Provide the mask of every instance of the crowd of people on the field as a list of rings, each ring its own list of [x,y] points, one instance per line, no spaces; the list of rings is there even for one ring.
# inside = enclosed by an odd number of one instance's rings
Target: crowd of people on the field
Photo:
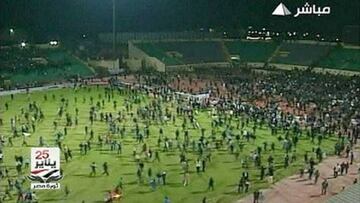
[[[89,125],[84,125],[84,139],[79,144],[79,154],[74,155],[71,148],[63,144],[68,135],[67,129],[72,126],[79,126],[79,109],[70,105],[71,101],[66,96],[44,95],[44,102],[60,101],[57,116],[65,121],[66,125],[61,127],[55,119],[52,126],[56,132],[54,144],[40,136],[38,146],[56,145],[61,149],[66,162],[71,162],[74,156],[85,156],[95,147],[108,150],[121,155],[123,148],[121,139],[131,135],[141,148],[134,145],[133,158],[137,168],[134,172],[139,184],[148,184],[154,192],[158,186],[167,186],[167,170],[153,172],[153,168],[146,166],[148,161],[161,161],[161,156],[169,151],[177,152],[183,175],[181,181],[184,187],[190,184],[190,171],[205,173],[212,160],[212,154],[214,150],[226,149],[242,164],[243,172],[237,183],[237,193],[245,193],[249,191],[254,177],[250,177],[248,171],[251,163],[257,168],[261,180],[267,178],[271,184],[276,178],[276,171],[274,159],[270,152],[280,148],[284,154],[282,166],[287,169],[300,155],[295,151],[301,137],[309,138],[314,146],[312,151],[304,154],[305,167],[300,169],[300,174],[308,173],[311,180],[313,175],[316,183],[320,175],[319,170],[314,166],[326,156],[321,145],[322,141],[334,135],[338,135],[338,141],[334,147],[334,154],[340,155],[345,154],[349,161],[334,167],[334,176],[345,172],[354,159],[353,148],[359,138],[360,130],[359,126],[353,122],[360,110],[360,79],[341,76],[323,75],[306,72],[293,71],[262,74],[244,72],[240,75],[231,76],[227,75],[215,79],[186,77],[180,75],[174,76],[142,76],[143,84],[122,89],[110,85],[95,99],[91,94],[91,88],[80,85],[74,88],[89,92],[89,97],[78,97],[75,92],[74,103],[90,104],[88,111]],[[28,146],[26,134],[35,132],[38,121],[47,119],[40,104],[28,101],[28,108],[21,108],[19,113],[10,119],[11,134],[7,135],[0,134],[0,164],[4,157],[3,148],[13,146],[13,139],[23,139],[22,146]],[[23,201],[24,194],[29,193],[24,187],[25,177],[22,169],[28,166],[21,154],[15,158],[18,178],[9,177],[9,167],[0,167],[0,179],[7,179],[8,183],[3,198],[11,198],[11,193],[15,190],[18,195],[18,201]],[[278,142],[265,142],[255,150],[239,159],[245,145],[257,139],[257,130],[268,128],[272,135],[277,137]],[[210,97],[202,100],[194,98],[182,98],[172,92],[179,90],[194,93],[193,88],[200,92],[210,91]],[[115,189],[106,193],[105,202],[111,202],[124,196],[124,182],[121,178]],[[211,128],[204,129],[197,120],[199,108],[209,108],[209,119],[211,119]],[[164,131],[163,126],[181,122],[181,126],[171,135]],[[94,122],[103,122],[108,128],[106,132],[96,132],[91,127]],[[124,110],[120,109],[115,99],[115,94],[125,96]],[[215,180],[209,173],[207,191],[216,190]],[[97,176],[97,164],[94,160],[89,167],[89,176]],[[158,136],[157,146],[151,146],[145,141],[150,137]],[[110,175],[109,163],[102,163],[103,175]],[[189,129],[198,129],[201,133],[199,138],[191,135]],[[151,135],[149,126],[158,126],[159,132],[155,135]],[[189,153],[197,154],[198,158],[193,164],[188,158]],[[113,108],[113,112],[105,112],[101,109],[110,104]],[[324,179],[322,194],[325,194],[329,183]],[[144,100],[146,94],[154,99],[139,105]],[[220,128],[224,129],[219,136],[214,130]],[[8,110],[12,103],[5,103],[4,110]],[[261,195],[258,190],[254,195],[258,200]],[[66,195],[70,194],[70,189],[66,187]],[[167,102],[172,103],[171,109],[165,103]],[[17,95],[12,95],[10,99],[15,100]],[[170,198],[166,197],[164,202],[170,202]],[[264,156],[268,163],[262,163]],[[67,112],[76,112],[73,115]]]

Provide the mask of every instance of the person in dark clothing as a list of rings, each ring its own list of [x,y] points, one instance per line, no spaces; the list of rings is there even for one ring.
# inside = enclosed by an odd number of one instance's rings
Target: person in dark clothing
[[[261,166],[260,173],[260,180],[263,180],[265,175],[265,169],[267,169],[263,166]]]
[[[245,186],[245,178],[243,177],[241,177],[238,184],[237,191],[238,193],[242,192]]]
[[[109,176],[108,167],[108,166],[107,162],[104,162],[103,165],[103,173],[101,174],[104,174],[108,176]]]
[[[95,176],[96,174],[96,167],[97,167],[95,162],[92,162],[92,164],[90,166],[91,169],[90,176]]]
[[[70,193],[70,190],[68,186],[66,184],[65,186],[65,190],[64,188],[65,196],[68,197]]]
[[[202,161],[201,167],[202,165],[202,172],[205,172],[206,166],[206,161],[204,158]]]
[[[208,190],[212,190],[213,192],[214,188],[214,179],[211,177],[210,177],[208,185]]]
[[[323,183],[322,181],[322,186],[321,195],[326,195],[327,190],[328,186],[328,182],[327,179],[324,179]]]
[[[308,177],[310,181],[312,178],[312,176],[314,172],[314,168],[310,168],[308,172]]]
[[[166,185],[166,175],[167,175],[165,171],[163,171],[161,175],[162,179],[163,185]]]
[[[318,178],[320,177],[320,173],[319,170],[316,170],[314,176],[315,176],[314,183],[315,184],[317,184]]]
[[[253,203],[259,203],[259,197],[260,193],[257,189],[255,192],[254,190],[253,197]]]

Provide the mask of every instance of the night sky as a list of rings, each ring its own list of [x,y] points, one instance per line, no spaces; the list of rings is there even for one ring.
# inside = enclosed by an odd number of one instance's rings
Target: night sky
[[[339,35],[345,25],[358,25],[360,21],[360,0],[319,0],[307,1],[311,3],[315,3],[319,6],[331,6],[331,14],[327,16],[303,16],[298,18],[270,16],[272,12],[279,2],[283,2],[292,12],[296,12],[296,8],[304,5],[307,0],[287,0],[281,1],[277,0],[117,0],[117,23],[118,31],[135,32],[197,30],[201,28],[213,28],[230,32],[235,32],[242,29],[246,29],[249,25],[256,27],[265,27],[280,31],[287,30],[306,32],[321,32],[330,35]],[[39,37],[51,35],[78,35],[82,33],[94,34],[111,31],[112,27],[112,0],[0,0],[0,31],[12,27],[23,29],[28,33]]]

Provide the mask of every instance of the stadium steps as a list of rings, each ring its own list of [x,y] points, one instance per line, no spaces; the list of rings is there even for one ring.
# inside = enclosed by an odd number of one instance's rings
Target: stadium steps
[[[79,58],[79,57],[69,53],[70,56],[74,58],[74,60],[78,61],[79,63],[87,67],[87,69],[88,67],[90,71],[95,75],[96,75],[96,72],[92,66],[91,66],[86,62]]]
[[[221,41],[221,47],[224,55],[227,62],[231,62],[231,57],[229,51],[224,42],[225,41]]]
[[[270,61],[272,61],[273,58],[278,55],[278,53],[281,47],[281,45],[278,45],[271,56],[269,58],[267,61],[268,64]]]

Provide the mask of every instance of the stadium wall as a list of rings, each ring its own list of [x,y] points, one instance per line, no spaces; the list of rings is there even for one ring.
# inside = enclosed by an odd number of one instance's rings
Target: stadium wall
[[[304,70],[308,68],[309,66],[298,65],[294,64],[286,64],[274,63],[270,63],[269,65],[276,68],[286,70],[290,70],[297,69]]]
[[[359,76],[360,74],[360,72],[347,70],[339,69],[334,69],[319,67],[314,67],[313,66],[312,71],[316,73],[328,74],[332,74],[336,75],[341,74],[339,75],[356,76],[356,75]],[[292,64],[281,64],[269,63],[270,67],[274,67],[278,69],[285,70],[292,70],[297,69],[301,70],[305,70],[310,67],[308,66],[304,66]]]
[[[113,60],[89,60],[88,63],[89,65],[97,67],[108,68],[112,68],[115,62],[115,68],[118,69],[119,69],[119,59],[116,60],[115,61]]]
[[[315,67],[311,70],[317,73],[330,74],[338,75],[355,76],[360,76],[360,72],[347,70],[339,69],[332,69],[320,67]]]
[[[123,59],[123,61],[127,66],[128,68],[129,66],[130,70],[134,71],[138,71],[141,70],[142,66],[142,60],[140,59],[130,58],[128,59]]]
[[[209,68],[213,67],[220,68],[227,68],[231,67],[231,64],[227,62],[213,62],[215,63],[210,63],[192,64],[174,65],[170,65],[166,66],[166,71],[191,71],[195,68]]]
[[[116,33],[116,41],[122,43],[127,43],[128,41],[132,41],[136,40],[141,41],[152,41],[175,40],[193,40],[216,39],[221,39],[222,37],[222,33],[218,32],[197,32],[190,31],[186,32],[133,32],[126,32]],[[97,36],[101,42],[108,43],[112,43],[113,35],[112,33],[101,33]]]
[[[248,62],[247,65],[248,67],[255,68],[263,68],[265,65],[265,63],[261,62]]]

